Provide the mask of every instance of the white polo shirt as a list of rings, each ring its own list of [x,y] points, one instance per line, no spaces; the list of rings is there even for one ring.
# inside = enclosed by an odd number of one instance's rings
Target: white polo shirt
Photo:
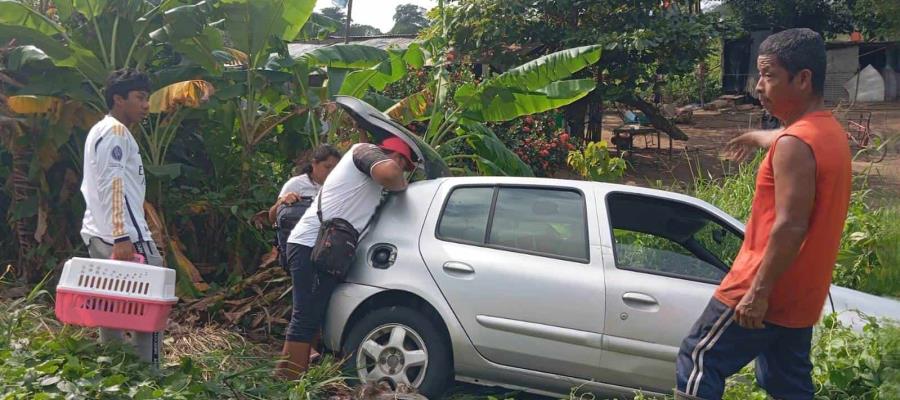
[[[383,187],[371,178],[371,171],[377,165],[390,160],[378,146],[364,143],[354,145],[341,159],[326,179],[318,196],[322,196],[322,219],[341,218],[347,220],[360,233],[374,214],[382,195]],[[317,197],[292,231],[287,242],[310,247],[314,246],[321,225],[317,214],[319,201]]]

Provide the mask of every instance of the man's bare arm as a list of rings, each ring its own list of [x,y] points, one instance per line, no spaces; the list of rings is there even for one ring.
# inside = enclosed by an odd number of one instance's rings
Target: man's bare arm
[[[371,177],[389,191],[402,191],[406,189],[407,183],[403,170],[397,163],[392,160],[377,163],[371,170]]]
[[[748,292],[737,306],[735,312],[735,318],[740,325],[749,328],[760,328],[768,306],[768,299],[778,278],[792,265],[802,245],[806,235],[815,200],[815,188],[816,164],[812,149],[805,143],[794,136],[782,136],[778,141],[772,161],[775,178],[775,219],[759,269]]]
[[[747,132],[729,141],[723,150],[723,152],[727,158],[737,161],[741,161],[747,158],[757,150],[761,148],[765,149],[770,147],[777,136],[784,129],[777,129],[773,130],[756,130]]]

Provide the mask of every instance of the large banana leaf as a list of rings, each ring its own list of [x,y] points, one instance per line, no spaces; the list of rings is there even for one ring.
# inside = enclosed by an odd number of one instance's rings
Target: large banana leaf
[[[432,95],[430,90],[426,89],[425,90],[415,93],[401,100],[386,110],[385,113],[394,120],[403,125],[416,121],[422,121],[426,120],[430,117],[432,109]]]
[[[159,43],[174,42],[193,37],[201,34],[207,26],[206,21],[206,15],[208,8],[204,2],[199,4],[179,6],[165,11],[162,18],[163,22],[162,27],[150,33],[150,37]]]
[[[418,69],[422,68],[425,64],[426,55],[418,43],[411,43],[407,48],[404,54],[404,62],[414,69]]]
[[[538,90],[553,82],[567,78],[573,74],[597,62],[601,58],[601,46],[593,45],[567,49],[544,56],[514,68],[484,83],[491,86],[520,89],[530,91]]]
[[[13,71],[25,70],[26,67],[30,69],[42,69],[53,68],[53,63],[49,56],[40,49],[31,45],[14,47],[5,53],[5,69]]]
[[[338,31],[344,25],[340,22],[318,13],[313,13],[298,35],[294,40],[309,40],[324,39],[330,34]]]
[[[64,32],[61,27],[44,16],[38,13],[20,0],[0,0],[0,22],[11,25],[32,29],[46,35],[52,35]]]
[[[362,99],[364,101],[380,111],[385,112],[391,107],[395,105],[396,100],[390,98],[382,94],[374,92],[367,92]]]
[[[310,59],[311,64],[333,68],[360,69],[371,68],[381,63],[390,57],[387,51],[373,47],[364,45],[346,44],[340,44],[318,48],[302,56]]]
[[[201,66],[207,71],[213,74],[217,74],[221,72],[221,66],[239,59],[236,53],[233,53],[224,48],[224,42],[221,32],[217,29],[208,26],[199,34],[174,42],[169,42],[175,50]],[[223,52],[229,56],[227,60],[220,56]]]
[[[207,101],[215,93],[215,89],[211,83],[201,80],[190,80],[169,85],[154,92],[149,99],[151,113],[155,113],[166,112],[180,106],[195,108]]]
[[[312,13],[316,0],[220,0],[214,3],[224,20],[222,25],[228,36],[234,43],[236,48],[250,55],[250,68],[256,68],[267,60],[268,54],[267,50],[270,38],[274,37],[282,41],[294,40]]]
[[[90,51],[74,43],[64,44],[38,29],[6,22],[0,22],[0,43],[8,43],[13,40],[18,46],[31,45],[37,47],[50,57],[55,65],[62,67],[71,67],[80,71],[91,80],[98,83],[105,80],[107,72],[100,60]],[[1,21],[6,16],[0,16]]]
[[[370,87],[378,91],[383,91],[388,84],[395,82],[403,78],[406,73],[406,67],[401,54],[397,53],[391,52],[388,58],[373,67],[366,69],[352,72],[347,76],[340,89],[340,94],[355,97],[362,97]]]
[[[525,115],[540,113],[568,105],[580,99],[588,94],[595,88],[596,84],[592,79],[582,79],[554,82],[541,89],[529,92],[509,89],[486,90],[481,97],[482,102],[476,102],[462,114],[466,117],[483,122],[498,122],[507,121]]]
[[[479,165],[479,169],[483,172],[492,175],[523,176],[530,177],[534,175],[530,167],[500,141],[493,131],[480,123],[468,123],[457,129],[457,135],[468,137],[467,141],[475,151],[476,161]]]
[[[85,16],[90,19],[100,15],[110,0],[59,0],[54,2],[58,8],[60,17],[67,20],[72,15],[74,11],[78,11]]]
[[[43,114],[51,111],[59,106],[63,102],[59,98],[47,96],[39,96],[22,95],[18,96],[12,96],[7,99],[7,105],[10,110],[18,114],[27,115]]]

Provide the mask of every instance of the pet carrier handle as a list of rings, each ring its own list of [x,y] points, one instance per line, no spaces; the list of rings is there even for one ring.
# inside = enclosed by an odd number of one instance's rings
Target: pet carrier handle
[[[146,260],[144,256],[142,254],[135,252],[132,260],[130,261],[142,264],[146,264]],[[111,259],[115,259],[115,257],[111,257]]]

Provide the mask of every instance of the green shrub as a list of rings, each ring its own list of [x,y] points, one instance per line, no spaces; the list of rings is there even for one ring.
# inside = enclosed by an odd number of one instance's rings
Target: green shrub
[[[839,323],[837,315],[833,314],[825,317],[815,332],[811,355],[813,366],[812,376],[816,391],[816,400],[895,400],[900,392],[900,326],[893,323],[880,322],[870,317],[861,333]],[[755,385],[753,365],[751,365],[730,380],[724,399],[729,400],[766,399],[765,392]]]
[[[579,174],[584,178],[593,181],[613,182],[618,181],[623,176],[626,168],[626,162],[621,158],[611,156],[606,140],[599,142],[589,142],[583,150],[574,149],[569,151],[567,161],[572,170]]]
[[[327,356],[298,381],[286,382],[273,378],[274,355],[258,345],[247,343],[236,337],[224,337],[222,341],[239,342],[224,350],[191,348],[192,354],[164,365],[157,371],[151,370],[146,363],[141,362],[129,347],[116,344],[98,344],[94,330],[60,326],[41,299],[49,296],[38,287],[27,297],[14,301],[0,300],[0,399],[163,399],[169,400],[240,399],[326,399],[335,388],[343,389],[339,363]]]
[[[868,203],[872,193],[865,175],[856,177],[837,261],[833,273],[833,282],[837,285],[874,294],[900,297],[900,226],[894,223],[900,216],[900,207],[876,207]],[[756,171],[762,159],[762,153],[753,162],[739,166],[735,172],[723,178],[696,175],[692,186],[687,188],[668,188],[685,191],[690,195],[708,202],[744,222],[748,220],[755,188]]]

